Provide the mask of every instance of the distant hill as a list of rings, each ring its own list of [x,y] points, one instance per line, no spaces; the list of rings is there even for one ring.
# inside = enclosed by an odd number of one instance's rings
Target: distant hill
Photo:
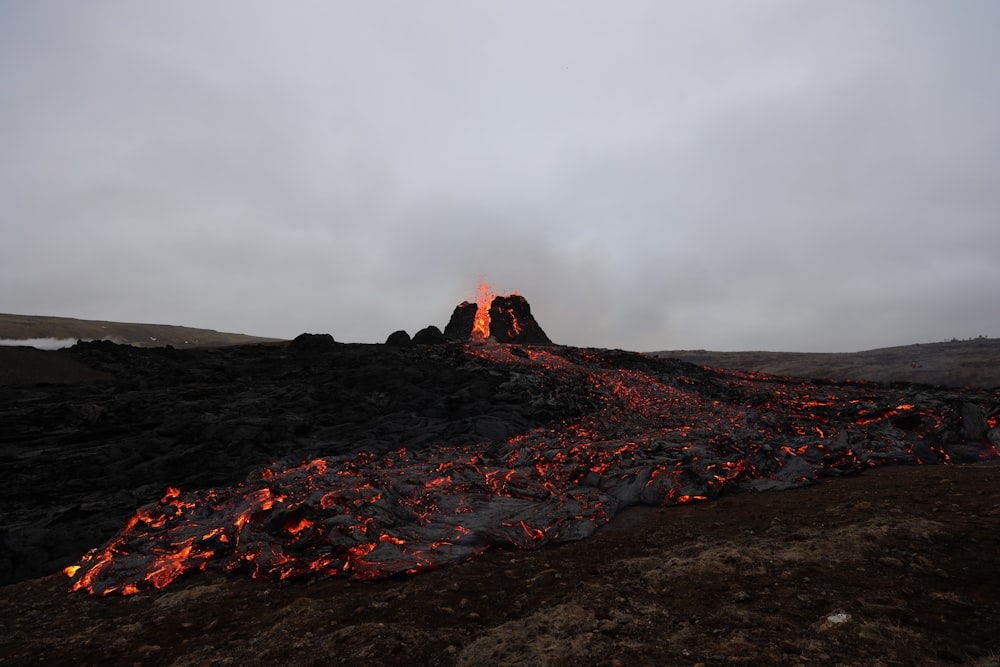
[[[853,379],[886,382],[896,381],[955,386],[970,386],[984,388],[1000,387],[1000,339],[981,338],[972,340],[908,345],[851,353],[797,353],[756,351],[746,352],[717,352],[702,350],[680,350],[651,352],[654,356],[674,358],[706,366],[764,372],[770,374],[808,378]]]
[[[38,344],[30,341],[87,340],[109,340],[138,347],[161,347],[170,345],[176,348],[197,347],[212,347],[277,341],[277,339],[171,325],[110,322],[59,317],[0,314],[0,340],[8,344],[12,341],[25,341],[27,345]]]

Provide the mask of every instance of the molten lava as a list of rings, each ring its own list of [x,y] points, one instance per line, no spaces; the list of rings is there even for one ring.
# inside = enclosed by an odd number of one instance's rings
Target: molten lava
[[[881,464],[965,462],[1000,458],[995,446],[980,435],[961,440],[963,414],[980,409],[988,426],[996,427],[1000,392],[971,396],[963,409],[928,405],[924,388],[855,382],[808,382],[754,373],[719,371],[622,352],[602,352],[572,348],[472,344],[451,348],[460,366],[505,379],[496,391],[523,398],[542,412],[572,400],[575,412],[557,413],[546,426],[526,430],[505,439],[455,446],[318,458],[290,466],[274,464],[243,483],[224,488],[189,492],[170,487],[159,502],[142,508],[110,542],[65,570],[73,590],[126,595],[166,586],[183,574],[204,570],[213,563],[269,581],[317,575],[347,575],[363,579],[418,572],[469,559],[497,546],[528,548],[587,537],[630,504],[671,505],[710,499],[730,490],[784,489]],[[492,295],[487,286],[480,286],[482,299]]]
[[[475,301],[477,308],[472,330],[472,340],[482,341],[488,339],[490,335],[490,307],[496,295],[488,284],[484,282],[478,286]]]

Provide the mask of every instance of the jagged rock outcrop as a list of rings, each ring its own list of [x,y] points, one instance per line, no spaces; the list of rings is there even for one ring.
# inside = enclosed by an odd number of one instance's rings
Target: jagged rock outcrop
[[[471,334],[473,327],[476,314],[478,309],[477,304],[466,301],[456,306],[444,331],[444,336],[451,341],[467,341],[471,338]]]
[[[490,336],[499,342],[529,344],[551,344],[552,342],[544,332],[531,313],[530,306],[524,297],[514,294],[507,296],[497,296],[493,301],[490,308]]]

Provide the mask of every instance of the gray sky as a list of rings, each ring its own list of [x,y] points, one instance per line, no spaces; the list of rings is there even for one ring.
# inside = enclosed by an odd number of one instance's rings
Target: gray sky
[[[445,325],[455,304],[473,298],[481,275],[502,292],[519,291],[554,342],[643,350],[688,348],[845,351],[1000,333],[1000,4],[994,0],[820,0],[411,2],[104,1],[0,1],[0,312],[184,325],[279,337],[327,331],[343,342],[382,342],[392,330]]]

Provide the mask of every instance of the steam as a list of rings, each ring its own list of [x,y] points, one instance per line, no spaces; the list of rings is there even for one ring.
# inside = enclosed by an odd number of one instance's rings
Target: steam
[[[0,339],[0,346],[22,346],[33,347],[42,350],[54,350],[66,348],[75,345],[78,339],[74,338],[29,338],[27,339]]]

